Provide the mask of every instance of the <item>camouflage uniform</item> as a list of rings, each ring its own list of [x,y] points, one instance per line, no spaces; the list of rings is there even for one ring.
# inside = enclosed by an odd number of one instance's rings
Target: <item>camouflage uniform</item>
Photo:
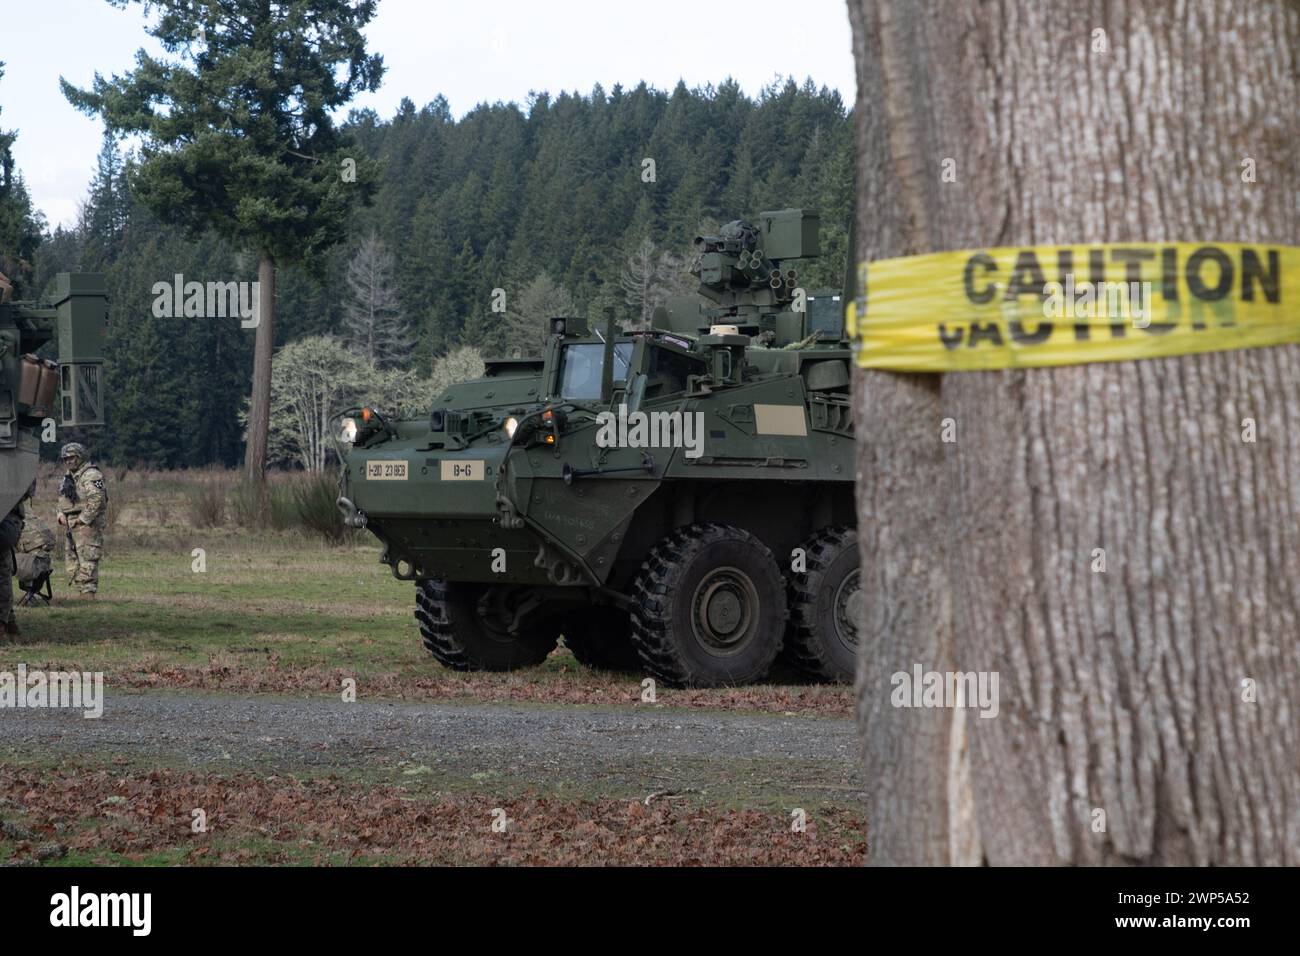
[[[15,554],[19,584],[26,589],[51,570],[56,537],[48,524],[37,513],[29,497],[21,501],[18,507],[23,523],[22,533]]]
[[[83,595],[96,594],[98,587],[98,566],[102,553],[108,498],[102,473],[87,461],[88,453],[79,443],[71,443],[63,448],[60,456],[68,470],[60,487],[59,512],[75,546],[67,549],[66,566],[72,581]]]
[[[22,520],[17,507],[0,522],[0,637],[6,634],[15,635],[19,633],[14,613],[13,594],[13,577],[15,570],[13,548],[21,534]]]

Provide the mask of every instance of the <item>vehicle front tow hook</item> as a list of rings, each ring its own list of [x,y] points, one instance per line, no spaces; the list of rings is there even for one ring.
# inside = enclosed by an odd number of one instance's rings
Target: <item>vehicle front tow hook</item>
[[[366,527],[368,519],[366,514],[357,508],[351,500],[345,497],[340,497],[336,503],[342,513],[345,526],[362,529]]]

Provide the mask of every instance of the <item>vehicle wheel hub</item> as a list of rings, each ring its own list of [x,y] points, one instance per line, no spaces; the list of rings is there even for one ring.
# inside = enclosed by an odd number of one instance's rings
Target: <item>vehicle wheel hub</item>
[[[506,602],[504,593],[496,588],[489,588],[477,599],[476,606],[483,633],[492,640],[504,644],[516,643],[517,635],[511,631],[514,616]]]
[[[859,570],[855,569],[844,577],[836,590],[834,608],[836,633],[840,640],[848,646],[856,648],[859,641],[859,628],[866,611],[866,597],[860,586]]]
[[[754,624],[758,598],[756,587],[747,575],[735,568],[721,568],[710,573],[697,586],[694,597],[692,618],[698,636],[707,646],[720,650],[733,650],[748,636]]]

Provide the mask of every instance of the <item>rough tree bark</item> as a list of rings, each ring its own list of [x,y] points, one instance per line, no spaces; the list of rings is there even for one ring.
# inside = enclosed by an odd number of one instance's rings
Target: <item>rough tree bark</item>
[[[260,254],[258,271],[259,291],[258,301],[259,319],[255,334],[252,388],[250,400],[245,458],[245,473],[247,478],[261,482],[265,476],[270,409],[272,358],[274,346],[275,261],[268,251]]]
[[[1300,599],[1300,347],[1286,346],[1164,359],[1030,370],[921,375],[861,371],[856,378],[863,583],[873,597],[859,670],[858,700],[870,794],[870,857],[875,863],[1172,864],[1300,864]],[[1300,77],[1300,6],[1288,0],[1158,0],[1124,3],[1102,0],[849,0],[858,75],[858,258],[866,260],[969,247],[1129,241],[1210,240],[1300,244]],[[889,675],[921,663],[927,670],[998,671],[1001,713],[985,720],[968,711],[893,708]],[[1242,419],[1257,421],[1258,443],[1242,442]],[[957,441],[941,443],[940,421],[955,419]],[[941,183],[943,159],[956,160],[957,183]],[[1091,571],[1093,548],[1105,548],[1107,572]],[[1109,53],[1092,52],[1095,29],[1105,29]],[[1256,162],[1257,182],[1241,181],[1246,157]],[[1257,701],[1243,701],[1243,679],[1256,681]],[[1105,832],[1093,829],[1097,809],[1105,811]]]

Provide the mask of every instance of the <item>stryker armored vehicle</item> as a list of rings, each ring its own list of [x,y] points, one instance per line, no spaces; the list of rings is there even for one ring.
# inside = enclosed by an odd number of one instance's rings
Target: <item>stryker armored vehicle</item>
[[[537,664],[563,639],[578,660],[590,666],[643,669],[672,685],[737,685],[762,679],[782,649],[789,663],[823,678],[847,680],[854,671],[857,623],[862,614],[854,509],[854,427],[849,390],[851,353],[843,329],[840,295],[807,293],[790,263],[818,255],[818,215],[782,209],[696,239],[700,297],[674,299],[656,310],[651,328],[621,333],[608,315],[603,330],[571,317],[554,318],[542,357],[487,361],[485,377],[449,387],[420,420],[394,420],[377,405],[348,411],[340,503],[346,523],[375,533],[394,576],[417,583],[417,621],[428,651],[450,668],[503,670]]]
[[[26,495],[36,477],[41,439],[57,440],[47,425],[57,419],[59,427],[103,424],[103,347],[108,313],[106,287],[101,275],[62,273],[56,276],[54,298],[48,304],[12,300],[12,284],[0,276],[0,518],[7,514]],[[52,339],[57,339],[57,362],[35,354]]]

